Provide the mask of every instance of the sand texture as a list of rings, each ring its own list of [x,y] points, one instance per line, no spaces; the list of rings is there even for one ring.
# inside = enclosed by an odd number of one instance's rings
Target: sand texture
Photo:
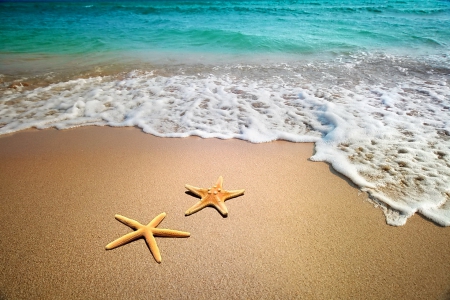
[[[0,137],[0,299],[450,299],[450,228],[442,228],[418,215],[413,216],[403,228],[386,225],[384,215],[367,201],[367,195],[359,191],[348,181],[335,173],[327,164],[308,161],[313,152],[313,144],[298,144],[281,141],[263,144],[253,144],[238,140],[203,139],[195,137],[179,139],[157,138],[133,128],[86,127],[62,131],[54,130],[31,130]],[[133,230],[114,219],[116,213],[146,224],[163,211],[168,214],[158,227],[190,232],[190,238],[155,238],[163,259],[160,265],[155,261],[144,240],[140,239],[112,250],[104,250],[108,243]],[[209,188],[222,174],[223,188],[229,190],[245,189],[245,194],[227,201],[228,217],[224,218],[212,206],[188,216],[184,212],[200,199],[185,190],[185,184]]]

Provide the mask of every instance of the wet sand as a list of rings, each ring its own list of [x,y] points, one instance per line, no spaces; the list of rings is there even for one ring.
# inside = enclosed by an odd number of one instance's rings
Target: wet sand
[[[450,228],[442,228],[418,215],[412,216],[403,228],[386,225],[383,213],[367,201],[367,196],[324,163],[307,161],[313,152],[313,144],[299,144],[280,141],[262,144],[253,144],[238,140],[203,139],[195,137],[179,139],[159,138],[146,134],[135,128],[86,127],[68,130],[30,130],[0,137],[0,216],[1,228],[0,251],[0,299],[325,299],[450,299]],[[190,238],[156,238],[162,257],[162,264],[156,263],[143,239],[106,251],[106,244],[133,230],[114,219],[116,213],[146,224],[163,211],[168,215],[158,227],[191,232]],[[183,213],[200,199],[186,193],[185,184],[206,188],[212,186],[221,174],[224,178],[224,189],[245,189],[245,195],[226,201],[229,216],[224,219],[215,208],[206,208],[188,217]]]

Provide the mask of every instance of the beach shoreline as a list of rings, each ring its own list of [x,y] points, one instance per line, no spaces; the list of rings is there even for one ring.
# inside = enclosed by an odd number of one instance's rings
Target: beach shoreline
[[[367,201],[367,196],[342,177],[336,175],[327,163],[307,161],[313,152],[313,145],[280,141],[258,144],[237,140],[202,139],[197,137],[181,138],[160,138],[146,134],[136,128],[83,127],[67,130],[28,130],[0,137],[0,186],[2,237],[0,244],[0,295],[2,299],[57,299],[94,298],[99,299],[129,297],[136,299],[159,298],[184,299],[272,299],[276,298],[291,299],[450,299],[450,231],[416,215],[410,218],[405,226],[395,227],[386,224],[383,213]],[[191,232],[191,237],[182,239],[156,238],[162,257],[161,265],[155,261],[142,239],[109,251],[104,250],[107,244],[132,230],[114,219],[116,213],[146,224],[163,211],[168,214],[159,227]],[[206,208],[190,216],[184,216],[184,212],[199,200],[186,192],[185,184],[208,188],[222,175],[224,179],[224,190],[245,189],[245,194],[225,202],[230,214],[224,219],[215,208]]]

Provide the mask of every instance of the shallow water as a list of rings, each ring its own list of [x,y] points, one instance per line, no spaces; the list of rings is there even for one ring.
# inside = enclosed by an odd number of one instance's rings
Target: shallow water
[[[55,127],[60,129],[87,125],[138,126],[148,133],[166,137],[197,135],[202,137],[237,138],[257,143],[281,139],[297,142],[315,142],[316,152],[311,160],[326,161],[369,194],[385,213],[389,224],[402,225],[417,211],[444,227],[450,225],[450,60],[449,55],[450,1],[384,1],[378,4],[368,1],[171,1],[124,2],[83,1],[79,2],[38,2],[0,3],[0,17],[5,21],[0,26],[0,135],[32,127],[42,128]]]

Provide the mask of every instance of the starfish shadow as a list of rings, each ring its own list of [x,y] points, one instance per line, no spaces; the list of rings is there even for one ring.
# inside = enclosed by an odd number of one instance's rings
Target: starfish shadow
[[[201,199],[201,197],[190,191],[185,191],[185,194],[196,197],[196,198]]]

